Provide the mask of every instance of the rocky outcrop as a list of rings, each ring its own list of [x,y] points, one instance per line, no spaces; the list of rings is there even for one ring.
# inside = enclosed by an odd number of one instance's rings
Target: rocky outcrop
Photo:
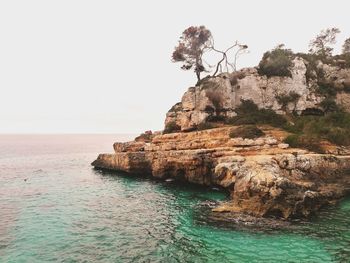
[[[272,109],[278,113],[282,114],[293,111],[300,114],[309,109],[320,109],[320,103],[325,97],[317,92],[318,80],[315,72],[307,68],[308,62],[301,58],[297,57],[293,61],[293,67],[290,69],[291,77],[268,77],[259,74],[257,68],[247,68],[230,74],[226,73],[213,77],[203,79],[197,86],[189,88],[183,96],[181,101],[172,107],[166,115],[165,126],[175,124],[183,131],[189,131],[210,120],[220,120],[229,118],[236,115],[235,108],[240,105],[241,100],[251,100],[261,108]],[[350,111],[349,101],[350,79],[350,69],[343,69],[339,67],[327,65],[319,62],[318,70],[322,72],[322,79],[327,85],[331,84],[340,94],[337,95],[336,101],[347,110]],[[290,95],[292,93],[297,94],[296,100],[290,102],[285,105],[281,104],[277,97]]]
[[[259,108],[270,109],[281,114],[293,112],[299,114],[323,114],[321,106],[327,103],[334,107],[334,101],[345,110],[350,112],[350,69],[334,64],[329,66],[318,61],[309,62],[299,57],[295,57],[290,68],[290,76],[282,77],[269,77],[259,74],[258,68],[248,68],[232,73],[223,73],[215,77],[206,77],[185,93],[181,101],[173,106],[166,116],[164,134],[147,131],[130,142],[114,144],[114,154],[100,154],[92,164],[94,167],[153,177],[164,180],[171,179],[209,186],[219,186],[228,190],[232,200],[217,207],[213,211],[247,214],[257,217],[262,217],[272,215],[285,218],[298,217],[306,217],[323,206],[337,201],[350,192],[350,148],[337,146],[325,141],[320,141],[318,145],[324,154],[317,154],[306,150],[291,148],[283,142],[288,134],[284,131],[266,126],[261,127],[254,135],[262,137],[254,139],[244,139],[240,136],[246,129],[240,129],[234,126],[225,126],[228,120],[236,115],[235,110],[243,100],[252,100]],[[221,128],[209,129],[208,124],[214,124]],[[197,131],[204,128],[208,130]]]
[[[236,167],[236,180],[231,202],[215,209],[217,211],[236,211],[245,212],[259,216],[273,215],[286,218],[293,217],[306,217],[323,206],[338,200],[346,194],[350,189],[350,174],[349,156],[338,156],[315,154],[302,154],[296,152],[284,154],[255,156],[246,158],[244,162],[237,163]]]
[[[333,146],[328,148],[329,152],[339,154],[316,154],[305,150],[289,148],[287,144],[282,142],[288,133],[278,129],[266,127],[260,127],[266,135],[256,139],[230,138],[230,133],[238,127],[223,127],[208,130],[150,136],[148,140],[114,144],[115,154],[102,154],[91,164],[95,167],[143,175],[150,175],[159,179],[169,179],[180,180],[208,186],[220,186],[227,189],[230,193],[233,200],[218,207],[214,211],[232,211],[242,212],[256,216],[276,215],[286,218],[307,216],[324,205],[336,201],[346,194],[350,188],[350,150]]]

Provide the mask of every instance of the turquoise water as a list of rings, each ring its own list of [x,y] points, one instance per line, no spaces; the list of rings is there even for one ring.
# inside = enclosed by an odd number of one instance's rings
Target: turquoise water
[[[345,200],[335,207],[323,210],[321,214],[310,222],[293,223],[292,227],[273,229],[262,227],[245,227],[231,223],[216,222],[210,215],[209,203],[227,199],[226,194],[209,189],[191,186],[185,186],[93,170],[89,163],[96,158],[98,152],[111,151],[112,142],[119,140],[117,136],[105,135],[83,136],[0,136],[0,262],[350,262],[350,199]]]

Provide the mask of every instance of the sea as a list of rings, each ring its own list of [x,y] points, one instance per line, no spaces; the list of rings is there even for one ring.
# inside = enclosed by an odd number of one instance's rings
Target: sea
[[[277,227],[238,224],[233,221],[217,221],[211,215],[211,205],[229,198],[227,193],[215,189],[171,182],[160,182],[148,177],[136,177],[116,172],[109,172],[92,169],[91,162],[101,153],[113,152],[112,145],[115,141],[125,141],[133,137],[129,135],[77,135],[0,135],[0,262],[167,262],[338,262],[350,262],[350,198],[346,198],[333,207],[324,208],[318,215],[307,221],[296,221],[287,226]]]

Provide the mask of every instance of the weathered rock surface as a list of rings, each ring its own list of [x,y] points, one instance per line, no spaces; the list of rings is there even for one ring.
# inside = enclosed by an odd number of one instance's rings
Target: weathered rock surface
[[[324,205],[337,201],[350,191],[350,157],[348,149],[334,147],[330,150],[335,152],[339,155],[325,154],[316,154],[305,150],[289,148],[287,144],[281,142],[286,135],[284,131],[261,126],[266,136],[255,139],[230,138],[229,133],[237,127],[223,127],[214,129],[184,133],[176,133],[152,136],[150,140],[114,144],[115,154],[102,154],[91,164],[95,167],[144,175],[148,174],[156,178],[182,180],[193,183],[204,185],[220,186],[225,188],[231,193],[232,201],[217,207],[215,211],[241,212],[256,216],[278,215],[285,218],[296,217],[305,217],[317,210]]]
[[[165,134],[147,131],[131,142],[114,144],[115,154],[102,154],[91,164],[95,167],[143,175],[150,175],[159,179],[169,179],[186,181],[192,183],[210,186],[220,186],[227,189],[231,195],[231,201],[216,207],[215,211],[236,214],[247,214],[259,217],[273,215],[286,218],[297,217],[306,217],[323,206],[338,200],[350,191],[350,148],[337,146],[321,141],[320,146],[325,154],[318,154],[300,149],[292,149],[283,140],[288,134],[280,129],[261,127],[265,136],[255,139],[231,138],[230,133],[238,127],[224,126],[225,120],[236,115],[235,109],[240,105],[242,100],[251,100],[260,108],[271,109],[281,114],[293,112],[299,114],[322,114],[322,101],[328,96],[346,111],[350,111],[350,69],[341,66],[329,65],[320,62],[310,63],[300,57],[296,57],[290,70],[291,75],[287,77],[267,77],[259,74],[257,68],[248,68],[232,73],[223,73],[215,77],[204,78],[194,87],[189,88],[183,96],[181,101],[173,106],[166,115],[165,125],[168,132],[177,131],[182,132]],[[204,124],[214,123],[221,128],[198,131],[193,130],[202,129]],[[325,95],[321,88],[326,89],[332,88],[332,94]],[[290,97],[284,105],[280,97]]]
[[[293,67],[290,69],[291,77],[268,77],[260,75],[256,68],[246,68],[232,74],[224,73],[216,77],[203,79],[199,85],[188,89],[183,96],[181,101],[172,107],[166,115],[165,126],[173,123],[180,127],[182,131],[189,131],[194,129],[199,125],[213,118],[229,118],[236,115],[235,108],[241,104],[241,100],[251,100],[261,108],[265,108],[272,109],[278,113],[283,114],[287,111],[293,111],[299,114],[308,109],[320,109],[320,103],[325,97],[317,92],[317,79],[306,79],[307,71],[307,63],[304,59],[296,57],[293,61]],[[348,91],[350,90],[350,69],[344,69],[334,66],[326,65],[321,63],[317,66],[324,72],[324,81],[333,85],[339,93],[336,99],[337,103],[344,107],[345,110],[350,111],[350,96]],[[276,97],[289,95],[292,92],[298,94],[299,97],[297,101],[288,103],[285,107],[279,103]]]

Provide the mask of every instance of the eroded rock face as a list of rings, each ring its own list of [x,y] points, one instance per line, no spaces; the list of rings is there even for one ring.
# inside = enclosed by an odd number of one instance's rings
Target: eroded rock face
[[[319,103],[325,98],[316,92],[317,80],[306,78],[307,69],[305,60],[297,57],[293,61],[293,67],[290,69],[291,77],[272,77],[268,78],[258,74],[257,68],[247,68],[231,74],[225,73],[213,78],[204,78],[198,86],[189,88],[182,97],[181,101],[173,107],[166,115],[165,126],[174,123],[180,127],[182,131],[189,131],[194,129],[199,125],[213,118],[228,118],[236,115],[235,108],[240,105],[241,100],[251,100],[261,108],[265,108],[272,109],[278,113],[283,114],[287,111],[289,112],[294,111],[300,114],[305,110],[310,109],[320,109]],[[345,108],[345,110],[350,111],[349,96],[344,90],[350,90],[350,69],[342,69],[338,67],[323,64],[320,62],[318,66],[324,73],[325,81],[331,83],[340,93],[337,97],[336,101]],[[276,97],[290,94],[292,92],[298,94],[299,98],[294,102],[289,103],[285,107],[279,103]]]
[[[338,92],[336,96],[336,100],[337,104],[341,105],[342,107],[348,111],[349,111],[350,107],[350,93],[346,92]]]
[[[314,154],[295,154],[284,154],[256,156],[249,157],[241,166],[236,175],[236,180],[234,189],[232,193],[233,200],[230,206],[219,207],[217,210],[224,211],[236,211],[245,212],[258,216],[263,216],[274,215],[286,218],[293,217],[306,217],[321,207],[342,197],[347,193],[350,183],[349,166],[350,156],[337,156]]]
[[[144,175],[150,175],[156,178],[163,179],[170,178],[203,185],[224,187],[231,193],[232,201],[215,209],[217,211],[241,212],[257,216],[277,215],[285,218],[296,217],[305,217],[317,210],[322,206],[337,200],[346,194],[350,188],[350,158],[349,151],[338,151],[339,155],[323,154],[317,154],[299,149],[293,149],[281,142],[286,135],[283,131],[261,126],[266,136],[255,139],[230,138],[229,133],[237,127],[224,127],[208,130],[184,133],[176,133],[153,136],[150,142],[144,142],[136,141],[114,145],[115,154],[102,154],[91,164],[97,168],[102,168]]]
[[[350,148],[333,145],[320,141],[320,146],[325,154],[318,154],[300,149],[292,149],[282,140],[288,135],[285,131],[269,127],[259,127],[265,136],[256,139],[230,138],[230,133],[238,128],[232,126],[200,131],[195,131],[200,125],[210,121],[223,124],[223,120],[235,116],[235,110],[242,100],[251,100],[260,108],[271,109],[281,114],[293,111],[299,114],[321,112],[320,104],[325,98],[318,89],[320,80],[327,86],[331,86],[336,90],[335,100],[345,111],[350,111],[350,69],[318,63],[312,66],[310,72],[310,64],[301,58],[293,59],[293,66],[290,70],[291,77],[267,77],[259,74],[257,68],[247,68],[231,74],[225,73],[218,76],[205,78],[195,87],[189,88],[179,103],[175,104],[167,114],[165,122],[168,131],[181,130],[182,132],[166,134],[145,132],[131,142],[114,144],[115,154],[102,154],[92,163],[94,167],[126,172],[134,174],[149,175],[159,179],[174,179],[207,186],[221,186],[230,192],[232,200],[213,209],[218,212],[243,213],[258,217],[273,215],[286,218],[297,217],[306,217],[323,206],[338,200],[350,191]],[[276,97],[290,95],[292,91],[298,99],[283,106]],[[322,72],[321,77],[316,72]]]

